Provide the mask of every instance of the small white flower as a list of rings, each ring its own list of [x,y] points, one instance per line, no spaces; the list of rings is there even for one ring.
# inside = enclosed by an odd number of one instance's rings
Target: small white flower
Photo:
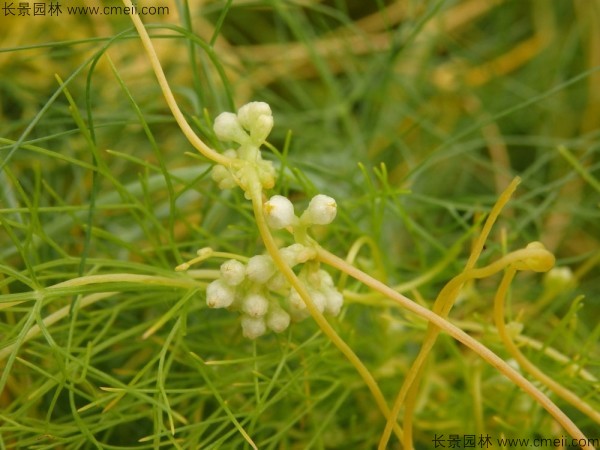
[[[336,200],[331,197],[321,194],[314,196],[311,200],[308,207],[302,216],[302,220],[306,223],[320,225],[325,225],[331,223],[336,216],[337,210]]]
[[[256,146],[249,144],[240,147],[237,152],[238,157],[243,160],[252,162],[256,162],[262,158],[261,156],[260,149]]]
[[[325,295],[321,292],[315,289],[310,289],[309,287],[308,293],[313,303],[317,309],[321,312],[323,312],[327,303]],[[299,293],[292,287],[288,299],[292,308],[298,311],[302,311],[306,309],[306,305],[303,299],[301,298]]]
[[[225,112],[217,116],[214,122],[213,129],[218,138],[223,141],[234,141],[241,145],[249,143],[250,139],[248,135],[244,130],[239,122],[238,117],[234,114],[229,112]]]
[[[314,258],[317,255],[314,249],[303,245],[298,243],[296,243],[281,249],[281,254],[284,260],[288,266],[293,267],[300,263],[304,263],[309,260]]]
[[[228,169],[221,165],[216,165],[212,167],[211,175],[212,179],[217,183],[220,189],[230,189],[236,186],[237,184]]]
[[[282,229],[294,225],[298,219],[295,215],[293,205],[289,199],[280,195],[273,195],[264,205],[264,210],[267,222],[270,227],[274,229]]]
[[[272,116],[263,115],[258,118],[255,123],[251,131],[250,135],[252,140],[255,145],[260,145],[264,143],[274,126],[274,121]]]
[[[269,255],[255,255],[249,259],[246,269],[246,273],[249,279],[259,284],[263,284],[267,282],[275,272],[275,266]]]
[[[240,284],[244,279],[246,270],[244,264],[236,260],[232,259],[223,263],[220,267],[221,277],[225,283],[231,286],[236,286]]]
[[[235,289],[232,287],[224,283],[220,278],[208,284],[206,291],[206,301],[208,306],[212,308],[225,308],[230,306],[233,302],[235,298]]]
[[[303,300],[300,296],[298,292],[293,288],[292,288],[288,297],[289,303],[290,301],[290,306],[297,310],[302,310],[306,309],[306,306]]]
[[[333,287],[334,285],[333,281],[329,273],[322,269],[317,270],[309,272],[305,275],[306,277],[306,282],[313,288],[319,290],[329,287]]]
[[[343,304],[343,296],[340,292],[333,288],[329,287],[323,291],[326,299],[325,312],[334,316],[337,316],[339,313]]]
[[[223,154],[224,156],[232,159],[238,158],[238,155],[236,150],[232,149],[228,149],[223,152]]]
[[[261,184],[264,189],[272,189],[275,184],[275,176],[276,172],[274,167],[271,161],[261,160],[257,162],[257,169],[259,177]]]
[[[332,278],[330,274],[326,271],[322,269],[318,271],[319,277],[320,277],[322,286],[331,287],[335,286]]]
[[[287,329],[290,323],[290,315],[284,310],[280,307],[277,306],[272,308],[267,317],[266,322],[268,327],[275,332],[280,333]]]
[[[259,146],[264,142],[271,131],[274,123],[270,106],[264,102],[251,102],[239,108],[237,116],[241,125],[250,132],[251,139],[254,144]]]
[[[269,290],[275,291],[279,291],[285,289],[289,284],[285,277],[282,273],[276,273],[267,281],[266,285]]]
[[[263,318],[256,318],[243,315],[241,320],[241,324],[244,336],[250,339],[254,339],[262,335],[266,332],[266,326],[265,322]]]
[[[254,102],[250,102],[240,107],[237,114],[239,121],[244,128],[250,131],[258,119],[263,116],[272,116],[272,112],[269,104],[265,102],[260,102],[256,101]]]
[[[327,303],[327,299],[323,292],[322,292],[318,290],[314,290],[310,289],[309,292],[311,298],[315,306],[321,313],[324,312]]]
[[[248,316],[255,317],[262,317],[267,313],[269,305],[268,300],[264,296],[257,293],[247,295],[242,302],[242,309]]]

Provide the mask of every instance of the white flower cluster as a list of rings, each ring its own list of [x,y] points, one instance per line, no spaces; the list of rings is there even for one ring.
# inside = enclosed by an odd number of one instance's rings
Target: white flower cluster
[[[266,102],[251,102],[241,107],[236,114],[229,112],[222,113],[215,120],[213,127],[215,133],[220,140],[234,142],[240,146],[236,149],[229,149],[225,151],[224,155],[246,164],[233,164],[228,167],[221,165],[214,165],[211,176],[221,189],[229,189],[238,185],[247,193],[253,177],[257,176],[264,190],[274,187],[275,177],[275,171],[271,162],[262,159],[259,148],[265,141],[273,127],[273,119],[270,107]]]
[[[291,287],[270,256],[266,255],[257,255],[250,258],[246,264],[234,259],[228,260],[221,265],[219,278],[209,284],[206,291],[206,304],[212,308],[226,308],[241,312],[241,323],[244,336],[254,339],[264,334],[269,329],[278,333],[284,331],[292,320],[302,320],[310,315],[304,302],[296,290]],[[320,312],[335,315],[339,314],[344,298],[336,289],[330,275],[319,267],[319,263],[315,261],[316,251],[312,246],[302,245],[308,243],[307,228],[314,225],[325,225],[332,222],[338,212],[334,198],[320,194],[312,198],[306,210],[298,217],[290,200],[280,195],[273,195],[263,206],[264,214],[269,227],[277,230],[295,228],[294,236],[298,242],[280,250],[284,263],[291,268],[303,264],[297,272],[300,280],[305,286],[315,306]],[[224,154],[230,161],[225,165],[215,165],[211,176],[222,190],[240,186],[249,199],[251,191],[259,182],[264,190],[272,188],[275,182],[275,171],[271,162],[262,159],[260,149],[273,127],[273,117],[269,105],[263,102],[251,102],[241,107],[236,114],[228,112],[220,114],[214,121],[214,131],[219,140],[236,143],[239,148],[226,150]],[[186,270],[191,263],[183,263],[178,270]]]
[[[331,223],[335,218],[337,211],[337,204],[334,198],[321,194],[319,194],[312,198],[307,208],[299,218],[295,215],[293,205],[289,199],[280,195],[276,195],[270,198],[264,205],[264,210],[267,222],[272,229],[279,229],[296,226],[325,225]]]
[[[223,263],[220,268],[220,277],[208,285],[206,293],[206,304],[212,308],[226,308],[241,312],[241,323],[244,336],[253,340],[266,333],[267,329],[279,333],[287,329],[292,319],[298,321],[309,316],[306,306],[296,291],[290,287],[287,281],[277,269],[271,257],[267,255],[257,255],[250,258],[246,264],[232,259]],[[299,277],[305,284],[314,303],[320,311],[337,316],[343,303],[343,296],[335,288],[330,275],[315,264],[307,264],[300,269]],[[291,268],[315,259],[316,253],[313,248],[296,243],[280,250],[286,264]]]

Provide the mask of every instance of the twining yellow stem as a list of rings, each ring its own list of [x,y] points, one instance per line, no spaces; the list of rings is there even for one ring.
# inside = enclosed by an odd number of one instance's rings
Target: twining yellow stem
[[[474,267],[482,251],[493,226],[505,205],[507,204],[521,181],[521,178],[517,176],[512,181],[502,193],[491,210],[489,215],[480,234],[475,242],[468,260],[465,266],[465,270],[470,269]]]
[[[282,274],[303,300],[312,317],[323,332],[344,355],[355,368],[371,392],[379,409],[387,420],[389,419],[390,411],[383,395],[375,379],[366,367],[344,340],[340,337],[318,309],[312,300],[307,290],[303,284],[284,260],[266,222],[263,211],[263,200],[260,184],[256,181],[251,197],[255,217],[258,229],[267,251]],[[402,430],[399,425],[395,424],[394,431],[398,438],[402,440]]]
[[[575,439],[581,439],[583,443],[587,440],[584,434],[560,408],[556,405],[543,393],[524,377],[488,348],[442,317],[412,301],[384,284],[365,273],[348,264],[342,259],[318,246],[317,251],[318,260],[342,271],[397,303],[408,310],[425,319],[451,336],[472,350],[523,390],[534,399],[555,418],[558,423]],[[587,450],[594,450],[593,446],[588,444],[582,447]]]
[[[524,370],[544,384],[557,395],[585,414],[600,425],[600,413],[574,393],[567,389],[545,374],[526,358],[514,342],[510,334],[506,328],[504,317],[505,316],[504,307],[506,297],[510,284],[516,273],[515,267],[509,266],[504,275],[496,294],[494,301],[494,314],[496,327],[504,345],[513,357]]]
[[[171,90],[153,45],[147,32],[141,20],[137,14],[131,14],[130,17],[139,34],[163,94],[172,113],[181,130],[189,141],[201,154],[217,163],[227,166],[231,165],[235,161],[219,153],[207,145],[198,137],[185,118],[178,105]],[[132,8],[132,4],[130,0],[122,0],[126,7]]]
[[[546,250],[535,245],[528,248],[517,250],[484,267],[480,268],[465,270],[448,282],[440,292],[432,311],[442,317],[447,317],[449,311],[462,286],[469,280],[489,277],[509,266],[521,264],[523,270],[547,271],[554,265],[554,256]],[[434,324],[430,323],[421,349],[406,377],[392,408],[392,414],[398,414],[402,404],[406,399],[406,410],[404,424],[405,431],[404,444],[406,448],[412,448],[412,441],[408,439],[412,436],[410,426],[412,422],[412,414],[416,400],[416,395],[420,378],[422,374],[425,361],[435,342],[440,331]],[[380,449],[385,447],[389,438],[389,431],[385,431],[380,444]],[[526,265],[525,261],[529,261],[530,265]]]
[[[396,420],[402,406],[406,399],[406,407],[404,417],[404,447],[408,449],[412,448],[412,422],[417,395],[424,364],[439,335],[440,330],[430,323],[420,351],[408,372],[392,407],[392,416],[386,425],[380,441],[379,449],[385,448],[390,434],[391,420]],[[463,284],[468,278],[461,275],[473,268],[483,249],[490,232],[502,209],[509,200],[520,182],[520,177],[515,177],[496,202],[485,222],[483,227],[472,248],[470,256],[463,272],[456,277],[441,291],[433,305],[433,312],[443,317],[447,316],[455,301]]]

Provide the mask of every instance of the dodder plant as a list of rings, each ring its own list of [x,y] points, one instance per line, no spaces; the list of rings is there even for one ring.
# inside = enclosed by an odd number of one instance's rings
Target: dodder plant
[[[205,271],[202,278],[211,281],[207,284],[190,276],[122,274],[87,275],[45,287],[32,286],[32,292],[13,295],[3,307],[18,306],[24,298],[36,302],[16,339],[0,350],[0,359],[3,365],[0,377],[0,392],[10,382],[11,370],[17,363],[29,364],[18,353],[24,343],[42,334],[52,343],[48,328],[73,313],[112,296],[116,292],[97,292],[80,297],[72,306],[68,305],[42,317],[44,301],[73,294],[79,287],[84,294],[86,286],[123,283],[178,288],[188,291],[174,307],[142,335],[148,339],[201,289],[205,292],[207,305],[213,308],[226,308],[240,313],[242,332],[246,337],[254,339],[270,331],[278,333],[288,328],[291,322],[312,318],[359,373],[386,421],[379,444],[381,450],[386,447],[393,432],[406,449],[412,448],[413,420],[424,364],[440,333],[445,332],[468,347],[536,400],[575,438],[587,442],[583,433],[542,391],[489,349],[446,319],[463,286],[471,280],[484,278],[505,271],[496,292],[494,316],[498,332],[507,350],[525,371],[551,391],[600,424],[599,413],[579,396],[554,381],[525,358],[513,341],[512,324],[505,324],[503,305],[512,279],[518,271],[546,272],[552,268],[555,257],[538,243],[510,252],[487,266],[477,268],[477,262],[493,225],[520,181],[515,179],[502,194],[488,216],[473,246],[467,264],[440,292],[431,311],[427,309],[323,248],[311,233],[311,226],[329,224],[336,217],[337,205],[334,199],[324,194],[315,195],[303,213],[298,214],[290,199],[272,192],[277,174],[272,164],[262,158],[260,149],[274,126],[270,106],[262,102],[253,102],[243,106],[236,112],[224,112],[214,120],[214,132],[221,141],[231,143],[231,148],[222,153],[214,150],[198,137],[185,119],[170,89],[148,35],[138,17],[133,14],[132,19],[141,37],[161,87],[174,117],[191,144],[214,165],[211,176],[221,189],[241,189],[252,205],[254,218],[266,251],[255,255],[239,255],[206,248],[199,250],[197,258],[176,267],[177,272],[185,272],[193,265],[210,258],[223,258],[219,272]],[[428,321],[428,328],[420,352],[403,379],[393,403],[385,398],[376,380],[362,361],[329,323],[327,316],[337,315],[342,307],[343,299],[330,274],[336,272],[352,277],[411,313]],[[103,404],[105,412],[114,407],[127,392],[129,387],[105,389],[115,396],[105,405],[106,398],[95,399],[79,409],[76,414]],[[222,401],[222,406],[246,441],[256,448],[251,436]],[[85,387],[85,369],[73,363],[69,375]],[[175,434],[175,420],[185,424],[185,418],[165,408],[170,424],[170,433]],[[172,331],[164,342],[163,350],[157,358],[160,365],[165,366],[165,353],[174,339]],[[162,375],[157,382],[157,389],[168,406],[168,395]],[[25,278],[11,272],[12,277],[27,284]],[[108,385],[113,381],[103,376],[102,380]],[[163,443],[154,435],[156,446]],[[134,385],[138,379],[137,373],[130,384]],[[135,396],[145,396],[142,388]],[[590,444],[582,444],[583,448],[592,449]],[[93,434],[89,432],[88,440],[93,441]],[[155,410],[163,412],[160,405]]]
[[[270,163],[261,158],[260,148],[274,125],[270,107],[264,102],[255,102],[242,106],[237,113],[225,112],[215,119],[214,130],[219,139],[236,143],[238,148],[219,153],[204,143],[194,132],[185,119],[170,89],[151,41],[139,17],[132,15],[132,20],[139,33],[160,85],[175,119],[190,142],[202,155],[216,163],[212,175],[220,188],[227,189],[239,186],[252,204],[255,221],[266,250],[266,255],[254,255],[245,264],[232,258],[221,266],[220,277],[207,287],[207,304],[211,307],[225,307],[241,311],[243,333],[250,338],[257,338],[269,328],[277,332],[288,327],[289,317],[302,318],[305,310],[356,369],[364,380],[387,423],[379,444],[380,449],[385,448],[393,431],[402,442],[405,449],[412,449],[412,420],[423,364],[439,333],[444,331],[477,353],[542,405],[586,449],[593,449],[582,432],[544,393],[489,349],[445,319],[463,286],[468,280],[487,277],[506,269],[505,275],[497,292],[496,305],[496,322],[503,339],[509,349],[531,374],[547,385],[550,380],[529,364],[511,341],[504,328],[502,303],[510,282],[518,270],[545,272],[554,266],[554,256],[539,243],[535,242],[522,249],[511,252],[488,266],[477,268],[476,263],[495,221],[519,183],[517,177],[499,198],[475,243],[465,268],[442,289],[431,311],[423,307],[326,250],[308,232],[310,225],[331,223],[336,213],[336,200],[321,194],[316,196],[302,215],[297,218],[290,200],[280,195],[267,196],[267,191],[275,185],[275,171]],[[325,264],[350,276],[428,321],[429,326],[421,351],[406,376],[391,411],[374,377],[365,365],[328,322],[323,313],[338,314],[342,300],[327,272],[321,269],[320,264]],[[554,383],[550,388],[599,422],[597,413],[579,397]],[[295,241],[291,246],[279,248],[270,229],[284,229],[291,233]],[[211,250],[202,249],[198,258],[177,268],[183,270],[210,255]],[[396,421],[403,404],[405,408],[403,427]],[[292,269],[299,264],[303,265],[298,274]],[[129,7],[130,0],[122,0]]]

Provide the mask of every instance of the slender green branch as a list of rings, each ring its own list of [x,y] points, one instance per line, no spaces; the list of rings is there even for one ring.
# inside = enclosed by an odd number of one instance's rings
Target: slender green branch
[[[54,290],[95,284],[99,284],[119,282],[132,283],[150,285],[158,285],[167,287],[190,288],[196,288],[203,285],[189,278],[179,277],[169,277],[149,275],[129,274],[124,273],[122,274],[111,274],[93,275],[75,278],[55,284],[45,289]]]
[[[205,285],[189,278],[172,278],[159,276],[132,274],[123,273],[121,274],[111,274],[93,275],[76,278],[61,282],[45,288],[45,292],[89,285],[95,285],[118,282],[171,287],[190,289],[197,288]],[[91,294],[83,298],[79,304],[79,308],[84,308],[110,296],[115,295],[115,292],[103,292]],[[43,319],[43,323],[46,327],[50,326],[65,317],[69,315],[70,306],[66,306],[49,315]],[[27,332],[20,345],[30,340],[38,335],[42,329],[37,325],[33,325]],[[16,343],[0,349],[0,361],[10,354],[17,345]]]
[[[99,301],[117,294],[117,292],[103,292],[101,293],[97,293],[91,294],[82,298],[78,305],[79,308],[83,308],[91,305]],[[67,305],[54,312],[43,319],[43,323],[44,327],[48,327],[60,320],[68,316],[70,311],[70,305]],[[40,325],[34,325],[28,330],[20,344],[23,344],[34,338],[40,334],[41,330]],[[16,343],[0,349],[0,361],[4,360],[14,349],[18,345]]]

